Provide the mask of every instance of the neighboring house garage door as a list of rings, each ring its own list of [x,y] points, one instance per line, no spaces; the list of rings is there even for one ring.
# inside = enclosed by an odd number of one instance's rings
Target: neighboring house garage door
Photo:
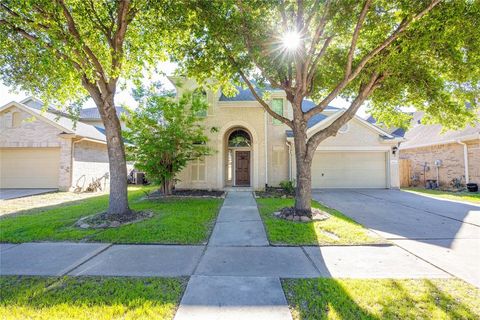
[[[60,148],[0,148],[0,187],[5,188],[58,188]]]
[[[312,188],[386,188],[386,152],[327,152],[317,151],[314,157],[312,165]]]

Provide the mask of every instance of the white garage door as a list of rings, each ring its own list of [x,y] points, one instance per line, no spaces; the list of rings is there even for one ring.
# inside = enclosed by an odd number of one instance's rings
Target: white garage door
[[[60,148],[0,148],[0,188],[58,188]]]
[[[312,165],[312,188],[386,188],[386,152],[324,152],[318,151],[314,157]]]

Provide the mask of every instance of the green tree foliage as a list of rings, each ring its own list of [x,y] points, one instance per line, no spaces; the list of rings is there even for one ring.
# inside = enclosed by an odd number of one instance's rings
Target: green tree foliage
[[[297,190],[295,207],[299,212],[310,211],[311,183],[311,161],[319,144],[327,138],[336,134],[341,126],[350,121],[363,103],[368,103],[371,113],[379,120],[388,125],[405,125],[410,118],[402,112],[401,107],[412,106],[425,112],[429,121],[443,124],[447,128],[460,127],[477,119],[480,83],[480,1],[462,0],[359,0],[282,0],[278,1],[250,0],[194,0],[184,2],[184,14],[174,22],[182,26],[172,51],[187,75],[194,77],[199,81],[214,77],[224,86],[230,79],[248,86],[258,101],[272,117],[284,123],[293,130],[297,171]],[[308,120],[325,109],[331,101],[338,97],[346,98],[350,103],[346,111],[328,126],[312,135],[306,133]],[[257,91],[251,79],[255,79],[257,83],[268,83],[274,88],[284,90],[293,110],[293,119],[288,119],[272,111],[268,102]],[[298,45],[292,49],[283,39],[287,33],[298,34]],[[316,101],[316,106],[309,110],[302,110],[301,103],[306,96]]]
[[[51,105],[61,105],[69,111],[72,102],[84,101],[88,97],[93,98],[105,127],[110,166],[110,197],[108,213],[115,214],[127,214],[131,212],[128,206],[126,176],[127,178],[125,155],[119,120],[116,113],[114,102],[115,94],[120,80],[135,80],[140,78],[145,68],[165,58],[162,47],[165,19],[152,9],[151,1],[145,0],[1,0],[0,5],[0,78],[5,84],[31,93],[38,96]],[[149,32],[153,25],[157,28],[155,32]]]
[[[208,138],[205,134],[206,129],[202,124],[204,118],[198,115],[207,110],[208,106],[203,96],[195,93],[186,93],[178,101],[172,97],[150,94],[142,100],[139,107],[125,118],[127,130],[123,133],[130,143],[127,147],[128,157],[135,162],[135,167],[146,172],[147,178],[152,181],[161,185],[161,189],[164,194],[171,194],[176,175],[191,161],[209,155],[212,151],[207,145]]]

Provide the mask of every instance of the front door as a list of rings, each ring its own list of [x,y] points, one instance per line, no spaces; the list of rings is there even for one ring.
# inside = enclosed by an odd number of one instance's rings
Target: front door
[[[236,156],[235,171],[236,183],[234,183],[238,186],[249,186],[250,184],[250,151],[236,151]]]

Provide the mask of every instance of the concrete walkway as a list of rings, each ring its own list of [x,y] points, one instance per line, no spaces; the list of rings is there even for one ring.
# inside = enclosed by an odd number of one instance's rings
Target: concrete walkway
[[[394,245],[302,247],[270,247],[253,195],[249,192],[229,192],[226,198],[207,246],[153,245],[114,245],[101,243],[42,243],[0,244],[0,275],[60,275],[147,276],[172,277],[179,276],[191,276],[175,319],[292,319],[279,278],[337,277],[342,278],[446,278],[450,275]]]

